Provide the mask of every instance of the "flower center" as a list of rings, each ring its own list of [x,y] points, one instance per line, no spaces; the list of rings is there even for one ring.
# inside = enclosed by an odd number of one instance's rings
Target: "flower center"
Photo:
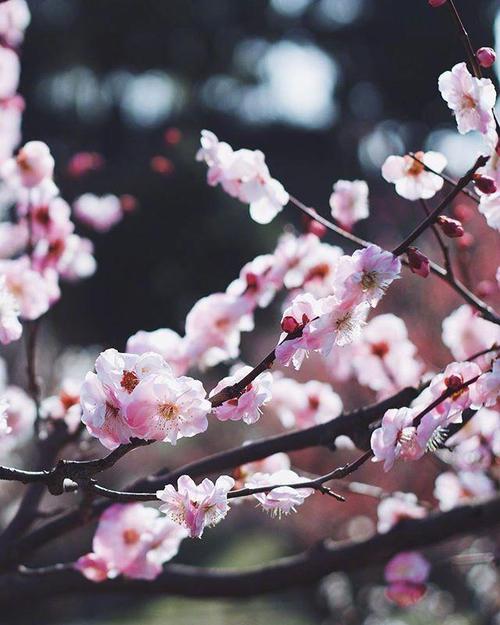
[[[361,280],[361,284],[365,292],[371,290],[377,286],[377,273],[373,271],[371,272],[364,272]]]
[[[476,106],[476,101],[471,95],[467,94],[463,96],[462,103],[462,107],[465,109],[474,109]]]
[[[415,154],[416,160],[410,156],[405,157],[410,161],[410,165],[406,173],[411,176],[417,176],[421,174],[425,169],[424,163],[418,161],[423,161],[424,153],[420,151]]]
[[[137,374],[133,371],[124,370],[123,373],[120,384],[123,389],[130,394],[135,388],[138,385],[139,381]]]
[[[164,420],[169,421],[176,418],[180,412],[178,407],[175,403],[167,402],[159,405],[159,414]]]
[[[376,343],[372,344],[371,349],[372,354],[380,358],[382,358],[387,355],[390,350],[388,343],[384,341],[383,341]]]
[[[311,268],[305,278],[305,282],[315,279],[325,279],[330,273],[330,266],[326,263],[321,263]]]
[[[135,544],[139,541],[140,537],[139,533],[135,529],[131,528],[124,530],[122,536],[124,541],[126,545],[131,545]]]

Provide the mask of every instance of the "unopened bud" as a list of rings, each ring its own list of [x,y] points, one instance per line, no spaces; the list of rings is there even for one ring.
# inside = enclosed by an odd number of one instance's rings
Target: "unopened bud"
[[[497,186],[495,181],[492,177],[476,174],[473,179],[477,189],[481,192],[485,194],[494,194],[497,190]]]
[[[299,329],[300,325],[294,317],[290,316],[285,316],[281,322],[281,327],[283,331],[288,334],[291,334],[295,332]]]
[[[429,275],[430,271],[430,264],[429,260],[426,255],[421,252],[421,251],[414,247],[409,247],[407,251],[407,256],[409,264],[410,269],[412,272],[425,278]]]
[[[246,277],[247,286],[249,289],[253,289],[257,288],[258,284],[258,278],[256,274],[252,272],[248,272],[245,277]]]
[[[436,221],[440,227],[442,231],[447,237],[454,238],[459,238],[463,236],[465,232],[463,227],[460,221],[453,219],[443,215],[439,215]]]
[[[496,55],[495,50],[490,47],[482,47],[476,51],[476,56],[480,64],[484,68],[489,68],[495,63],[496,59]]]
[[[474,238],[472,234],[468,232],[466,232],[457,242],[458,246],[463,249],[466,249],[471,248],[475,241]]]
[[[436,8],[441,6],[445,4],[447,0],[428,0],[429,5],[434,8]]]

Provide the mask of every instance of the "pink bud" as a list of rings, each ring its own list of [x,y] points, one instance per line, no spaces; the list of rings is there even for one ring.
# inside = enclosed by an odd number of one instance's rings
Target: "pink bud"
[[[444,381],[447,388],[453,391],[457,390],[461,389],[460,388],[463,384],[463,380],[461,376],[457,375],[451,375],[444,380]]]
[[[430,271],[430,263],[428,258],[421,251],[414,247],[409,247],[407,251],[407,256],[409,264],[410,269],[412,272],[425,278],[429,275]]]
[[[492,177],[475,174],[474,177],[474,182],[478,190],[485,194],[494,194],[497,190],[497,186],[495,181]]]
[[[282,319],[281,326],[282,330],[287,334],[291,334],[297,331],[300,327],[298,322],[291,316],[287,316]]]
[[[441,6],[445,4],[447,0],[428,0],[429,5],[434,8],[436,8]]]
[[[460,238],[457,242],[460,248],[467,249],[471,247],[474,243],[474,238],[472,234],[468,232],[466,232],[463,237]]]
[[[451,238],[459,238],[463,236],[465,232],[463,227],[460,221],[447,217],[443,215],[439,215],[436,221],[445,235]]]
[[[482,47],[476,51],[476,56],[481,66],[485,68],[489,68],[495,63],[496,59],[496,55],[495,50],[490,47]]]
[[[497,288],[495,283],[489,280],[481,280],[477,286],[476,291],[479,297],[484,298],[490,297],[496,292]]]
[[[319,238],[321,238],[326,234],[327,230],[327,228],[322,224],[316,221],[311,219],[311,220],[308,226],[308,232],[314,234]]]
[[[247,288],[252,289],[253,289],[257,288],[258,284],[258,278],[256,274],[249,271],[246,275]]]

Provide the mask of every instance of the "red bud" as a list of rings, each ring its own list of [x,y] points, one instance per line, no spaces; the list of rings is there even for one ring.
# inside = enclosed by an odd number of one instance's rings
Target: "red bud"
[[[287,316],[282,319],[281,326],[282,329],[285,333],[290,334],[295,332],[299,329],[300,325],[292,316]]]
[[[476,186],[478,190],[485,194],[494,194],[497,190],[497,186],[495,181],[492,177],[476,174],[473,179]]]
[[[428,0],[429,5],[433,8],[436,8],[441,6],[445,4],[447,0]]]
[[[459,238],[463,236],[465,232],[463,227],[460,221],[447,217],[441,214],[436,221],[445,235],[451,238]]]
[[[425,278],[429,275],[430,271],[430,263],[428,258],[421,251],[414,247],[409,247],[407,251],[407,256],[409,264],[410,269],[412,272]]]
[[[496,59],[496,55],[495,50],[490,47],[482,47],[476,51],[476,56],[481,66],[485,68],[489,68],[495,63]]]

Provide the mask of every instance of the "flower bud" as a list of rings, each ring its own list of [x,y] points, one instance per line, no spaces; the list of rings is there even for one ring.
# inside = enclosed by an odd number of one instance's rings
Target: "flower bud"
[[[414,247],[409,247],[407,251],[407,256],[409,264],[410,269],[412,272],[425,278],[429,275],[430,271],[430,263],[428,258],[421,251]]]
[[[320,223],[315,220],[311,219],[309,224],[308,227],[308,232],[314,234],[319,238],[321,238],[326,234],[327,230],[327,229],[324,225]]]
[[[491,296],[496,293],[497,287],[495,283],[490,280],[481,280],[477,286],[476,291],[478,296],[484,299]]]
[[[473,179],[477,189],[481,192],[485,194],[494,194],[497,190],[497,186],[495,180],[491,177],[478,174],[475,174]]]
[[[460,203],[461,204],[456,204],[453,208],[454,217],[463,223],[471,220],[475,215],[474,210],[469,205]]]
[[[447,0],[428,0],[429,5],[433,8],[436,8],[441,6],[445,4]]]
[[[463,236],[465,232],[463,227],[460,221],[447,217],[443,215],[439,215],[436,221],[445,235],[451,238],[459,238]]]
[[[471,247],[475,243],[474,238],[471,233],[467,232],[457,241],[457,243],[461,249],[467,249]]]
[[[282,319],[281,323],[281,327],[284,332],[288,334],[291,334],[297,331],[300,327],[298,322],[291,316],[287,316]]]
[[[476,56],[478,61],[483,68],[489,68],[495,63],[496,59],[496,55],[495,50],[490,47],[482,47],[476,51]]]
[[[463,380],[461,376],[457,375],[449,375],[451,376],[445,378],[444,382],[447,388],[454,391],[460,389],[460,388],[463,384]]]

